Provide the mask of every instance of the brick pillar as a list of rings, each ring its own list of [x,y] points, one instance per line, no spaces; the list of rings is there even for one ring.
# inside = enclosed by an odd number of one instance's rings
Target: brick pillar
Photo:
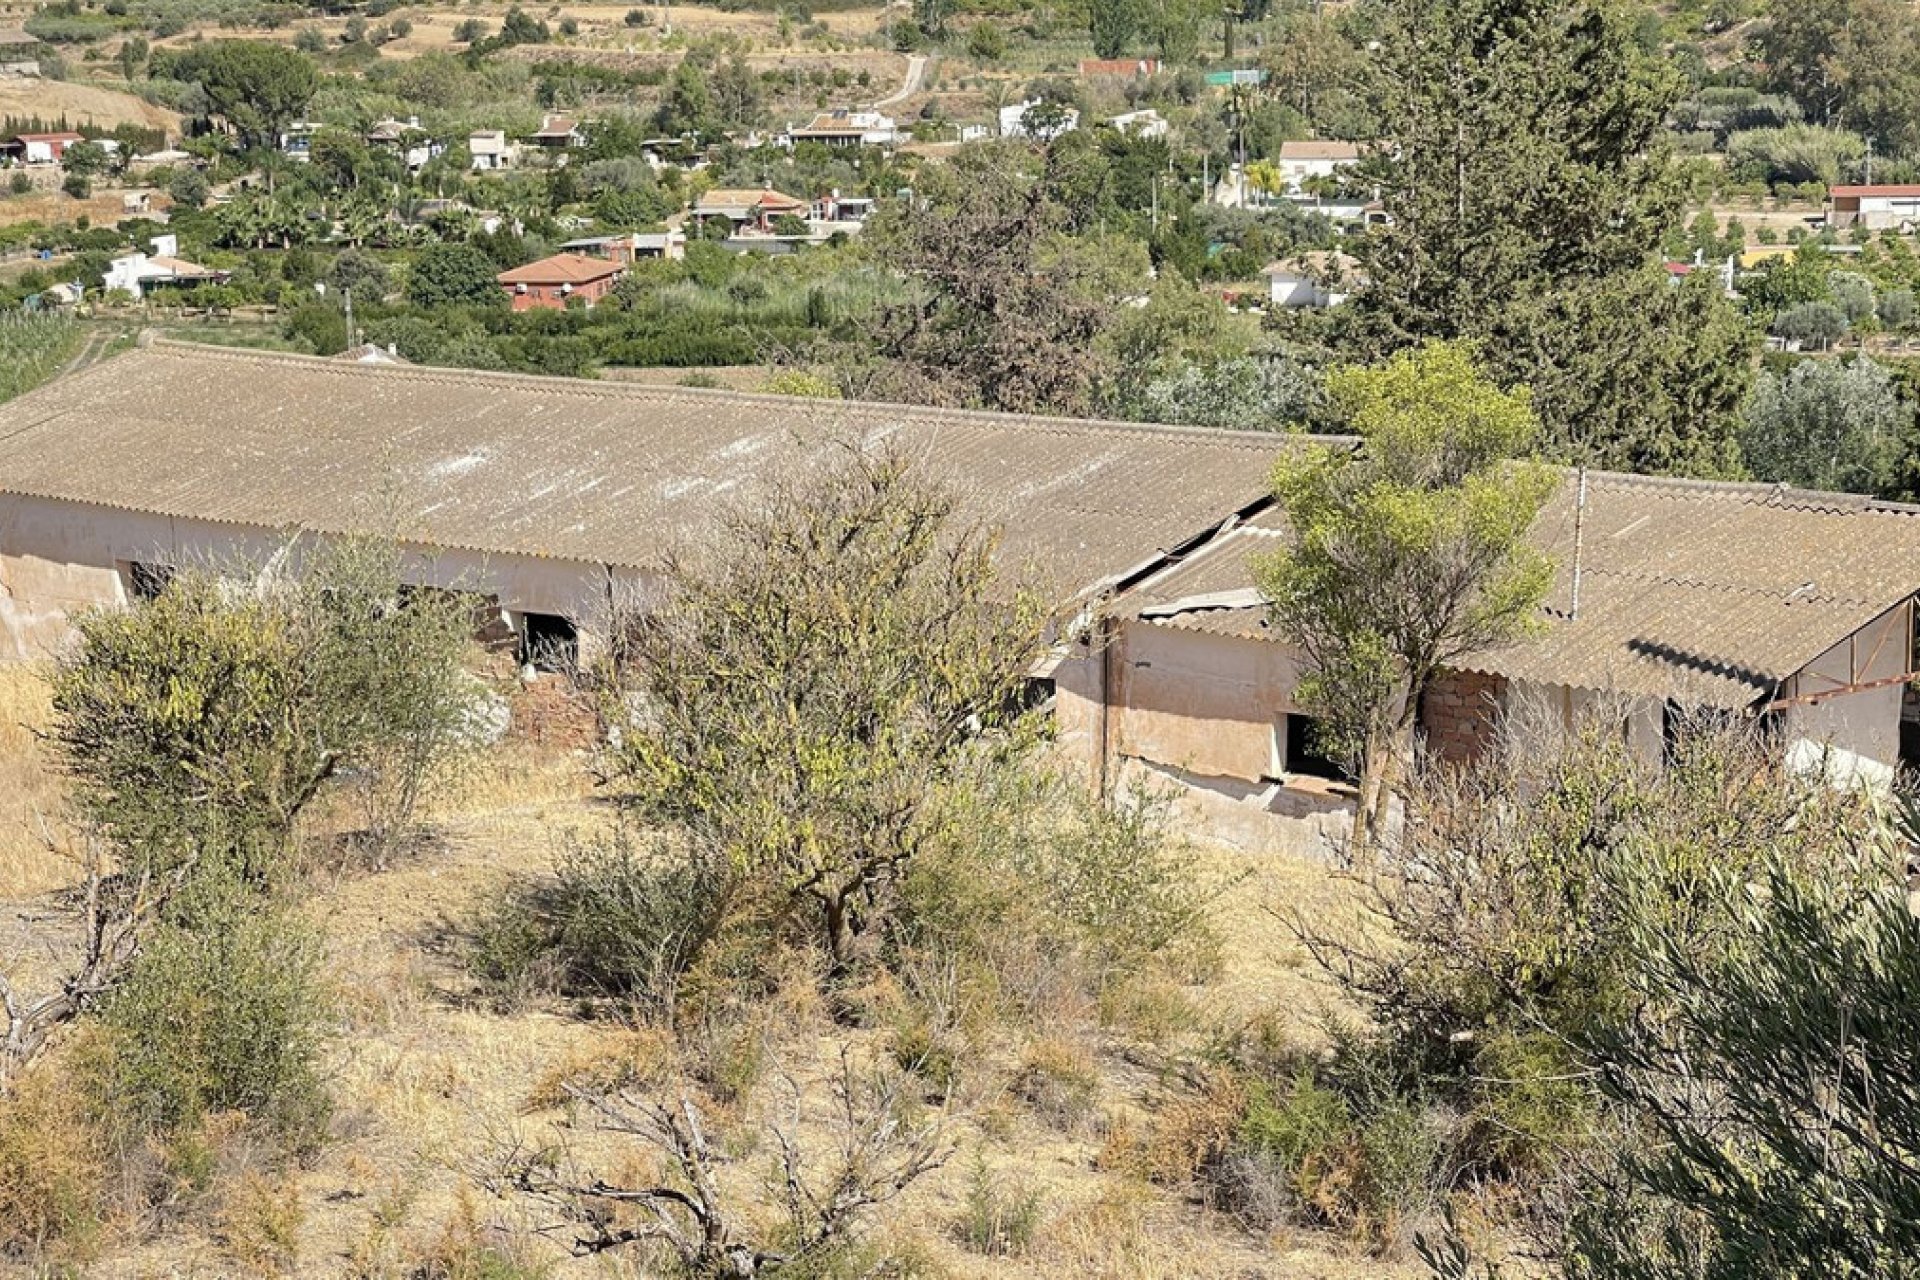
[[[1434,679],[1423,698],[1418,722],[1430,757],[1453,764],[1471,764],[1491,742],[1507,683],[1504,677],[1461,671],[1445,671]]]

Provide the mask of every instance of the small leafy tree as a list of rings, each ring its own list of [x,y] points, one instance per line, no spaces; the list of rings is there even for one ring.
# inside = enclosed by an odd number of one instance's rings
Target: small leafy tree
[[[1904,437],[1912,422],[1912,408],[1903,401],[1886,368],[1864,358],[1845,364],[1825,359],[1804,360],[1782,375],[1764,371],[1757,379],[1740,442],[1745,460],[1757,478],[1817,489],[1883,493],[1893,484]]]
[[[1549,583],[1550,565],[1522,541],[1556,480],[1544,467],[1513,460],[1532,443],[1537,427],[1526,392],[1502,392],[1481,374],[1467,346],[1439,343],[1397,356],[1380,367],[1341,369],[1327,380],[1335,417],[1361,438],[1360,449],[1312,448],[1285,459],[1275,468],[1274,487],[1296,539],[1256,566],[1276,630],[1306,658],[1299,697],[1329,721],[1331,745],[1352,764],[1361,781],[1354,839],[1363,848],[1387,811],[1393,783],[1411,754],[1420,697],[1439,670],[1467,654],[1524,636]]]
[[[115,844],[134,866],[164,873],[210,845],[234,849],[240,879],[262,887],[278,879],[302,813],[347,770],[383,770],[396,795],[374,824],[376,836],[393,839],[408,830],[423,788],[455,757],[472,703],[472,691],[458,665],[470,632],[467,608],[452,597],[401,592],[398,549],[371,540],[344,540],[313,550],[297,571],[274,565],[247,578],[200,569],[183,572],[152,600],[87,614],[78,621],[80,644],[54,675],[55,741],[74,780],[74,800],[84,818]]]
[[[888,908],[895,886],[922,847],[940,834],[940,795],[979,751],[1016,749],[1024,740],[1018,697],[1041,647],[1045,613],[1033,596],[996,572],[994,534],[956,521],[956,499],[915,475],[905,459],[857,456],[841,467],[778,487],[763,505],[727,516],[723,552],[709,565],[678,556],[665,565],[666,599],[627,624],[610,657],[618,741],[609,758],[609,780],[631,807],[722,856],[733,872],[787,913],[804,912],[838,968],[852,961],[856,945]]]

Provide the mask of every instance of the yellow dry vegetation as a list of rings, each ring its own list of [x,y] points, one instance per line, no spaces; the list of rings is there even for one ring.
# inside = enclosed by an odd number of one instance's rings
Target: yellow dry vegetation
[[[0,665],[0,901],[17,900],[69,885],[77,879],[78,869],[64,851],[66,834],[61,823],[63,787],[47,748],[39,736],[51,719],[51,696],[44,668],[34,665]]]
[[[573,747],[510,743],[461,792],[433,846],[378,871],[359,869],[322,879],[306,909],[325,926],[340,1022],[327,1069],[337,1109],[332,1141],[309,1162],[282,1172],[243,1169],[212,1216],[188,1219],[158,1235],[116,1221],[86,1240],[85,1274],[110,1279],[176,1274],[377,1277],[476,1273],[487,1250],[532,1259],[557,1279],[640,1273],[574,1258],[533,1229],[553,1216],[528,1203],[488,1195],[481,1180],[510,1151],[563,1147],[593,1172],[616,1180],[658,1177],[658,1157],[632,1141],[599,1132],[568,1086],[661,1089],[703,1055],[733,1054],[757,1085],[739,1098],[711,1103],[713,1124],[733,1158],[723,1174],[746,1201],[768,1202],[763,1182],[777,1155],[765,1123],[800,1100],[802,1146],[828,1152],[837,1140],[825,1123],[843,1051],[859,1064],[889,1064],[895,1028],[837,1023],[804,972],[763,1003],[745,1037],[723,1044],[585,1017],[560,1000],[506,1012],[484,999],[460,958],[460,928],[512,878],[546,872],[569,837],[605,824]],[[1190,1092],[1165,1065],[1178,1053],[1278,1016],[1289,1035],[1313,1036],[1312,1012],[1334,998],[1269,908],[1290,901],[1320,912],[1344,909],[1340,888],[1313,862],[1249,858],[1224,848],[1207,853],[1209,869],[1237,873],[1237,884],[1213,909],[1227,962],[1205,982],[1135,990],[1080,1027],[1002,1027],[968,1041],[944,1129],[954,1155],[882,1214],[876,1229],[889,1247],[917,1259],[924,1275],[960,1277],[1298,1277],[1304,1280],[1414,1277],[1418,1268],[1369,1256],[1344,1240],[1307,1231],[1263,1238],[1198,1206],[1186,1188],[1149,1181],[1141,1161],[1121,1157]],[[0,922],[27,914],[5,908],[61,882],[65,867],[16,831],[35,809],[57,805],[60,786],[34,730],[49,718],[44,673],[0,667],[0,895]],[[962,1242],[971,1175],[979,1167],[1038,1206],[1031,1240],[1011,1256],[982,1256]]]
[[[164,130],[172,137],[180,134],[181,118],[177,113],[125,92],[90,83],[22,77],[0,77],[0,116],[35,117],[48,121],[64,117],[71,126],[95,126],[105,130],[124,123]]]

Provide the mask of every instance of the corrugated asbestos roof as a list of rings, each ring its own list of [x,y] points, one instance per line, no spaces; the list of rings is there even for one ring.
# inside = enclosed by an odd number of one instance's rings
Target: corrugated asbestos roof
[[[254,526],[340,531],[374,520],[388,493],[396,496],[409,537],[438,546],[645,567],[703,534],[715,509],[844,442],[902,447],[960,493],[970,516],[1002,526],[1004,553],[1067,593],[1131,572],[1261,501],[1284,439],[1268,434],[1219,432],[411,367],[374,367],[315,358],[158,342],[57,381],[0,407],[0,491]]]
[[[1726,708],[1746,707],[1856,631],[1920,590],[1920,508],[1846,495],[1811,493],[1778,486],[1679,481],[1590,472],[1581,541],[1579,617],[1571,618],[1577,480],[1571,472],[1537,519],[1530,540],[1555,560],[1556,576],[1535,638],[1456,664],[1470,670],[1571,687],[1665,696]],[[1250,587],[1249,559],[1285,537],[1285,517],[1271,508],[1125,597],[1126,610],[1161,625],[1245,638],[1274,640],[1261,607],[1238,603],[1229,593]]]

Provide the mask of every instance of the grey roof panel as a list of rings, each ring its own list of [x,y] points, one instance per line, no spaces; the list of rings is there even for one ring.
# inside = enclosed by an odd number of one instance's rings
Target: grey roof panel
[[[411,538],[442,546],[646,567],[708,529],[715,509],[841,442],[898,444],[961,494],[970,516],[1002,526],[1006,554],[1037,569],[1055,586],[1082,589],[1143,564],[1263,500],[1270,466],[1285,444],[1273,435],[1170,428],[412,367],[372,366],[159,341],[0,405],[0,491],[266,527],[338,530],[372,523],[385,502],[396,502]]]

